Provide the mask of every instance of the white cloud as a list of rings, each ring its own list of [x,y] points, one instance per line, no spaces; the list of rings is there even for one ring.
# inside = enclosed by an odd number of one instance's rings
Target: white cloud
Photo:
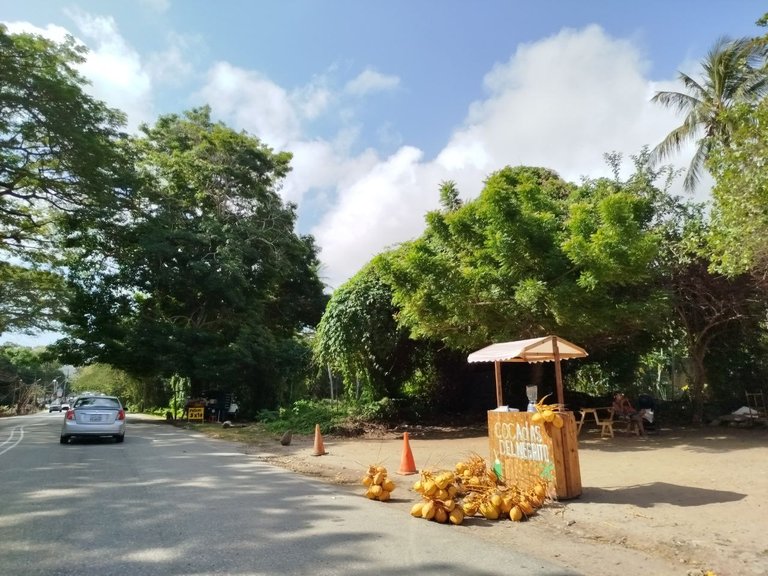
[[[180,35],[172,32],[168,37],[167,47],[162,51],[149,55],[146,67],[154,85],[164,84],[174,86],[179,86],[192,77],[194,72],[194,65],[189,56],[202,44],[201,40]]]
[[[414,147],[404,147],[387,159],[379,162],[365,174],[354,181],[339,187],[338,203],[312,232],[322,248],[321,259],[324,264],[322,274],[329,285],[335,286],[352,275],[377,252],[387,246],[406,240],[409,231],[416,232],[421,228],[425,211],[431,203],[424,190],[424,167],[420,162],[423,153]]]
[[[486,75],[487,98],[469,105],[465,121],[434,160],[424,160],[416,149],[405,146],[354,182],[337,185],[337,201],[313,231],[320,247],[327,282],[334,288],[355,273],[368,260],[387,246],[416,237],[423,231],[424,212],[437,207],[439,182],[448,179],[456,181],[464,198],[476,197],[487,174],[506,165],[534,165],[552,168],[568,180],[577,181],[582,175],[599,176],[610,174],[602,155],[616,150],[627,156],[638,153],[644,145],[654,146],[678,121],[673,114],[648,101],[658,87],[646,77],[647,65],[637,47],[627,41],[609,37],[596,25],[579,31],[565,30],[550,38],[520,47],[508,62],[496,66]]]
[[[627,41],[610,39],[599,27],[592,26],[582,31],[565,30],[553,37],[533,44],[521,46],[507,63],[496,66],[485,78],[489,98],[471,105],[465,126],[456,132],[437,160],[447,167],[469,165],[484,169],[511,164],[539,165],[554,168],[565,178],[574,180],[583,175],[608,174],[601,155],[615,150],[631,153],[637,153],[643,145],[654,145],[669,126],[669,120],[658,107],[649,103],[648,81],[644,76],[646,65],[635,48]]]
[[[311,120],[317,118],[327,111],[334,101],[335,97],[332,90],[329,86],[329,79],[324,75],[319,75],[312,79],[312,81],[306,85],[292,91],[290,95],[290,100],[302,117]]]
[[[321,140],[291,142],[287,149],[293,152],[292,169],[281,192],[284,199],[300,204],[306,193],[313,189],[334,191],[340,189],[345,189],[357,182],[372,170],[376,168],[380,161],[376,153],[370,149],[357,156],[350,156],[347,152],[345,133],[341,133],[338,139],[333,142]]]
[[[284,149],[288,143],[298,139],[300,135],[300,122],[299,115],[288,93],[282,88],[261,74],[241,69],[226,62],[219,62],[214,65],[209,72],[206,84],[198,96],[211,106],[213,112],[238,128],[244,129],[274,148]]]
[[[92,81],[92,92],[96,97],[125,112],[129,119],[129,128],[133,129],[143,122],[153,121],[152,86],[150,75],[144,68],[139,54],[127,44],[120,34],[112,17],[93,16],[79,11],[69,11],[69,16],[74,20],[90,51],[86,61],[81,67],[83,74]]]
[[[372,92],[393,90],[399,86],[400,82],[399,77],[392,75],[386,75],[371,69],[366,69],[355,78],[347,83],[345,87],[345,91],[350,94],[357,96],[362,96]]]

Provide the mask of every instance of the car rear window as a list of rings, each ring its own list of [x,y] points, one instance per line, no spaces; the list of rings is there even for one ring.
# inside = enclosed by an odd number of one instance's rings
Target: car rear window
[[[121,406],[118,400],[114,398],[102,397],[89,397],[80,399],[75,403],[75,408],[86,407],[112,409],[119,410]]]

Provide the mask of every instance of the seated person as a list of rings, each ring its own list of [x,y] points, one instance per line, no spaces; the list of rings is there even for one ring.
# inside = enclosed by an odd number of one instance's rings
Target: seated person
[[[614,416],[618,418],[631,420],[636,423],[639,433],[644,436],[646,435],[643,419],[643,411],[635,410],[629,400],[624,394],[618,392],[615,393],[612,407],[614,412]]]

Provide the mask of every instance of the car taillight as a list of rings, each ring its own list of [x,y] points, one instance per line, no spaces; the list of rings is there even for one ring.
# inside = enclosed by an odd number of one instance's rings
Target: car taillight
[[[120,409],[117,415],[117,420],[124,420],[125,418],[125,411],[122,409]]]
[[[75,413],[73,409],[68,409],[70,410],[67,410],[65,417],[68,420],[74,420],[75,418]]]

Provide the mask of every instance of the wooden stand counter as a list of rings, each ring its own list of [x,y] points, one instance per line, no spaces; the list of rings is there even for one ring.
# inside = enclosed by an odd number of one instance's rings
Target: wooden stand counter
[[[549,423],[534,424],[531,419],[533,413],[521,412],[488,411],[488,422],[491,460],[501,462],[503,478],[507,483],[524,485],[529,478],[544,477],[552,483],[559,499],[567,499],[579,497],[582,492],[578,452],[578,444],[575,419],[572,412],[559,412],[565,424],[560,429]]]

